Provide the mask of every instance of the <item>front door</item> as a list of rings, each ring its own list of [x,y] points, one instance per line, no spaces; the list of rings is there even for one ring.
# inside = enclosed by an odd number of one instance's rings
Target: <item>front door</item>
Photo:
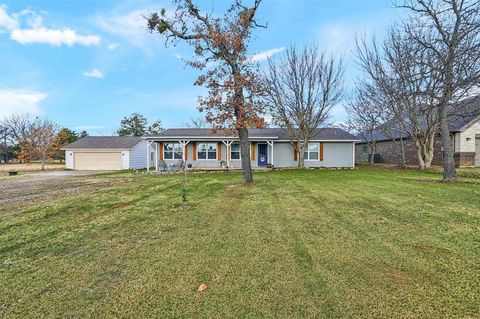
[[[476,146],[475,151],[476,149],[475,165],[476,167],[480,167],[480,138],[476,138]]]
[[[265,166],[267,165],[268,157],[268,145],[266,144],[258,144],[258,166]]]

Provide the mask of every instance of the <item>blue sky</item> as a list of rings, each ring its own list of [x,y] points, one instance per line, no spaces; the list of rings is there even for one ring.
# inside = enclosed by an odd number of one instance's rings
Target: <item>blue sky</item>
[[[196,109],[198,96],[205,92],[200,88],[192,86],[199,71],[189,69],[180,58],[192,56],[191,48],[183,45],[165,47],[160,36],[146,33],[142,16],[164,7],[171,8],[171,1],[85,0],[0,0],[0,118],[8,114],[26,112],[48,118],[63,126],[78,130],[87,130],[90,134],[103,135],[112,134],[118,126],[121,118],[134,112],[140,112],[152,121],[160,118],[166,127],[179,127],[190,119],[200,115]],[[323,48],[345,57],[347,68],[347,87],[359,73],[351,55],[355,33],[382,34],[402,13],[388,0],[265,0],[258,13],[259,20],[268,23],[268,29],[258,29],[250,47],[251,55],[255,55],[261,61],[269,55],[274,55],[291,45],[301,46],[314,40]],[[332,112],[332,122],[345,120],[345,113],[339,104]],[[227,0],[216,1],[197,1],[202,8],[218,7]]]

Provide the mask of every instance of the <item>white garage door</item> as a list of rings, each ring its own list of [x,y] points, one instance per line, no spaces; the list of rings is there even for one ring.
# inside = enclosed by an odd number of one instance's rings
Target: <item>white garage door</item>
[[[122,170],[122,152],[74,152],[74,170]]]

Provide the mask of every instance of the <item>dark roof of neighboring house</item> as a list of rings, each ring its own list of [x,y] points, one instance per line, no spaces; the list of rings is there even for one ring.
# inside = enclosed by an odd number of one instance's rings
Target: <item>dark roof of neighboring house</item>
[[[204,137],[227,137],[232,138],[233,134],[226,134],[222,131],[218,130],[213,133],[211,129],[205,128],[206,129],[198,128],[176,128],[174,129],[168,129],[154,136],[149,136],[150,138],[154,137],[163,138],[170,137],[174,138],[183,137],[199,138]],[[349,141],[358,140],[355,136],[339,128],[317,128],[314,132],[311,138],[313,140],[347,140]],[[281,128],[266,128],[262,129],[249,129],[249,138],[274,138],[280,140],[290,140],[286,130]]]
[[[476,97],[469,98],[454,104],[459,111],[457,114],[452,115],[449,125],[450,132],[453,133],[460,132],[466,126],[473,121],[477,120],[480,116],[480,96],[474,96]],[[401,130],[394,128],[390,130],[390,134],[388,134],[384,131],[380,129],[373,131],[370,138],[368,140],[384,141],[388,141],[394,139],[405,138],[409,138],[408,133]],[[367,140],[363,139],[360,135],[356,137],[361,140],[364,144]]]
[[[142,137],[120,136],[87,136],[82,138],[75,142],[65,146],[63,149],[101,149],[105,148],[120,149],[130,149],[142,141]]]

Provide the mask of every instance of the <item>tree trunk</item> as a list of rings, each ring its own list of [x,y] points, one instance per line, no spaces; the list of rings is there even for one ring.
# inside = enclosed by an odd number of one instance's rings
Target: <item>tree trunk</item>
[[[443,182],[457,181],[457,174],[455,164],[454,156],[454,152],[452,148],[450,136],[450,132],[448,126],[447,118],[444,111],[440,111],[440,132],[442,141],[443,155]]]
[[[244,178],[244,182],[247,184],[253,183],[253,176],[251,167],[250,150],[250,143],[249,136],[247,128],[238,128],[238,132],[240,143],[241,153],[241,157],[242,169]]]
[[[402,137],[400,137],[400,143],[401,159],[402,163],[401,164],[403,168],[406,168],[407,164],[406,163],[405,151],[404,142]]]
[[[305,165],[305,151],[308,146],[308,143],[305,143],[305,142],[301,144],[296,144],[301,146],[299,147],[298,152],[298,166],[299,168],[303,168]]]
[[[424,170],[425,168],[425,164],[423,156],[423,148],[421,144],[418,140],[415,140],[416,151],[417,155],[418,165],[419,165],[419,169]]]
[[[434,150],[434,134],[432,134],[428,136],[425,146],[426,146],[426,148],[424,153],[425,163],[425,167],[427,168],[431,168],[432,160],[433,162]]]
[[[375,157],[376,148],[376,144],[374,143],[372,143],[370,147],[371,152],[371,156],[370,157],[368,153],[367,155],[367,159],[370,164],[374,164],[375,160],[374,155]]]
[[[41,170],[44,171],[45,169],[45,160],[43,157],[41,160]]]

